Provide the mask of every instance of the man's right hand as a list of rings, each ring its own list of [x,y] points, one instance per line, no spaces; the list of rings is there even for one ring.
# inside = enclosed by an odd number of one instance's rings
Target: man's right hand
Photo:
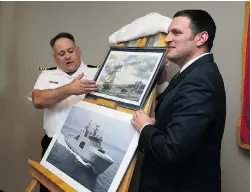
[[[86,94],[97,90],[98,86],[95,81],[92,80],[82,79],[84,77],[84,73],[82,73],[74,79],[68,86],[71,95],[77,95]]]

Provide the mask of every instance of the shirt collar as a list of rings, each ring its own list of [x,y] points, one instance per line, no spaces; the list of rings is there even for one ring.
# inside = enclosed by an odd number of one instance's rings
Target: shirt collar
[[[189,66],[197,60],[202,57],[208,54],[212,54],[210,53],[205,53],[203,54],[202,54],[196,57],[189,61],[184,65],[183,66],[180,71],[180,73],[183,71]]]
[[[75,77],[74,78],[81,74],[83,72],[84,72],[84,76],[88,76],[87,75],[86,65],[81,61],[80,65],[78,69],[75,73],[71,75],[71,77]]]
[[[64,74],[65,76],[70,78],[73,77],[75,78],[76,77],[82,73],[83,72],[85,72],[85,74],[83,75],[87,76],[85,68],[86,68],[86,66],[83,62],[82,60],[80,64],[80,65],[76,72],[74,74],[70,75],[69,75],[63,71],[58,67],[57,68],[55,72],[56,74],[60,74],[60,75]]]

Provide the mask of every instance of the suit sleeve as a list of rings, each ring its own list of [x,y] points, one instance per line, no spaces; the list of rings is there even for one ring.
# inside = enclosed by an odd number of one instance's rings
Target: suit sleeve
[[[209,124],[215,113],[214,90],[212,82],[204,77],[190,77],[190,79],[183,80],[186,81],[180,85],[176,93],[173,105],[171,119],[165,128],[165,132],[161,131],[152,125],[145,126],[140,135],[139,142],[139,149],[144,151],[147,154],[152,154],[157,161],[162,162],[167,162],[176,164],[186,160],[201,143],[202,140],[210,126]]]

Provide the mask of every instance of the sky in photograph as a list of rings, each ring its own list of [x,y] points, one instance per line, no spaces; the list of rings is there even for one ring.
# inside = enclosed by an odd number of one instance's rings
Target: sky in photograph
[[[130,122],[126,122],[118,120],[115,119],[107,116],[105,114],[110,112],[108,111],[112,109],[110,109],[106,108],[101,110],[104,110],[104,114],[97,113],[80,107],[74,106],[69,114],[69,115],[63,127],[77,131],[79,131],[82,129],[92,120],[92,127],[97,127],[94,125],[100,125],[100,127],[99,128],[102,134],[103,140],[104,142],[113,146],[117,148],[122,149],[126,151],[135,133],[135,129],[132,126]]]
[[[146,84],[153,73],[154,72],[154,68],[161,54],[157,55],[159,56],[153,55],[142,55],[133,53],[129,54],[117,53],[118,52],[114,53],[111,53],[111,54],[107,60],[105,67],[101,75],[100,76],[100,81],[104,82],[104,77],[110,72],[111,72],[117,64],[122,65],[122,66],[118,71],[115,78],[113,83],[119,85],[128,84],[132,84],[135,82],[140,80]]]

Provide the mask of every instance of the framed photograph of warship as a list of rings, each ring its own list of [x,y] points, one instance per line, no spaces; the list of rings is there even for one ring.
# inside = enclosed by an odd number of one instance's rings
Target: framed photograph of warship
[[[41,162],[41,164],[78,191],[85,192],[112,192],[116,191],[128,167],[137,147],[139,134],[137,132],[132,126],[130,122],[132,115],[86,102],[83,101],[78,104],[73,106],[62,127],[53,138]]]
[[[115,101],[118,105],[135,110],[139,109],[143,106],[145,102],[156,82],[159,73],[163,67],[165,60],[166,48],[134,48],[111,47],[102,65],[96,75],[94,79],[97,83],[98,87],[97,91],[87,94],[87,98],[97,99],[100,98],[108,100]]]

